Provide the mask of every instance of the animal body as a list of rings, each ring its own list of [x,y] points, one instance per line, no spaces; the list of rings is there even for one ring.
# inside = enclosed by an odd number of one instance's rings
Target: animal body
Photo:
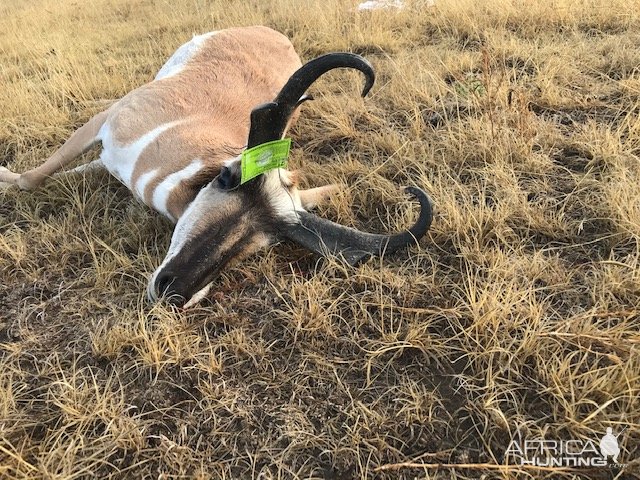
[[[134,196],[176,223],[167,256],[149,280],[148,296],[153,302],[164,296],[176,305],[189,306],[205,296],[216,277],[228,265],[282,239],[292,240],[320,254],[335,254],[350,264],[412,244],[425,234],[431,223],[431,205],[425,193],[416,187],[408,189],[421,203],[421,213],[415,225],[405,232],[394,235],[378,235],[361,232],[320,218],[306,211],[328,197],[338,187],[331,185],[305,190],[298,189],[294,175],[284,168],[271,170],[250,181],[240,184],[241,154],[244,149],[282,138],[297,115],[298,106],[307,99],[305,91],[320,76],[333,68],[355,68],[367,77],[363,97],[374,83],[374,72],[369,63],[360,56],[346,53],[332,53],[316,59],[303,66],[291,43],[285,36],[269,28],[257,26],[224,30],[198,36],[178,49],[159,71],[154,80],[134,90],[82,126],[44,164],[20,175],[0,166],[0,182],[15,184],[24,189],[33,189],[92,147],[102,143],[101,157],[87,166],[105,168],[131,190]]]

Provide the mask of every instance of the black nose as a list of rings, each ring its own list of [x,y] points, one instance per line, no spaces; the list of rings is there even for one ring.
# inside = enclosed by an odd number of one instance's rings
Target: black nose
[[[164,271],[158,275],[155,281],[155,288],[157,297],[163,297],[168,302],[176,306],[182,306],[186,302],[184,294],[180,291],[179,279],[177,275],[170,271]]]
[[[157,277],[155,282],[156,290],[159,296],[169,296],[174,292],[170,291],[172,284],[176,283],[177,277],[170,272],[164,272]]]

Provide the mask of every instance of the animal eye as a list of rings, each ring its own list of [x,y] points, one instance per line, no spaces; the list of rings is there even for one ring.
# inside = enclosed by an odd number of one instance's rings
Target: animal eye
[[[223,166],[218,177],[218,185],[221,189],[226,190],[234,188],[239,184],[239,178],[233,173],[231,169],[226,166]]]

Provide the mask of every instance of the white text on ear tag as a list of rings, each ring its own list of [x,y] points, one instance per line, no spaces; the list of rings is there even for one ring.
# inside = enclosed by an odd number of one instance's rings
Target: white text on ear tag
[[[241,160],[241,185],[252,179],[268,171],[279,168],[286,168],[290,149],[291,139],[287,138],[261,144],[246,150],[242,153]]]

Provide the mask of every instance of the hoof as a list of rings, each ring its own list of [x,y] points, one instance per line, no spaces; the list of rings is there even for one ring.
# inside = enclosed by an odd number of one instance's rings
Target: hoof
[[[9,187],[16,184],[20,176],[20,175],[12,172],[5,167],[0,166],[0,189],[5,189]]]

